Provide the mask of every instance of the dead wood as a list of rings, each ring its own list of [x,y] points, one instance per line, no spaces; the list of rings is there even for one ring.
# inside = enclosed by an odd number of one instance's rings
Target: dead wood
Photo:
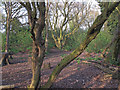
[[[4,89],[8,89],[16,87],[13,85],[2,85],[1,87],[0,85],[0,90]]]
[[[120,68],[116,66],[116,67],[111,65],[104,62],[96,61],[91,61],[93,60],[87,62],[96,63],[92,65],[94,65],[94,66],[100,69],[104,72],[110,74],[112,74],[112,78],[115,79],[116,79],[120,80]]]

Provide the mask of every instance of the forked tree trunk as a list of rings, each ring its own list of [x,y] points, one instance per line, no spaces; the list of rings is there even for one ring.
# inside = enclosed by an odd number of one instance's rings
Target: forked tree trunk
[[[57,77],[62,70],[63,69],[72,61],[81,54],[92,40],[95,39],[95,38],[98,34],[100,31],[100,30],[102,27],[104,23],[108,18],[113,11],[119,4],[120,2],[115,2],[117,3],[114,3],[110,6],[106,8],[105,9],[103,13],[97,17],[95,21],[91,27],[91,29],[90,27],[87,33],[86,39],[82,42],[80,46],[76,48],[73,52],[61,60],[61,61],[56,67],[53,71],[51,75],[50,76],[49,80],[48,81],[43,87],[44,88],[50,88],[55,80],[56,80]]]
[[[35,24],[35,26],[33,30],[33,32],[31,32],[33,40],[33,44],[32,55],[32,73],[33,77],[32,75],[32,80],[29,88],[38,88],[40,87],[40,83],[41,79],[40,81],[41,73],[41,68],[43,61],[45,53],[45,41],[43,40],[42,33],[43,30],[45,25],[45,2],[40,2],[40,9],[39,7],[40,11],[40,14],[38,19]]]
[[[21,5],[25,7],[28,13],[28,19],[30,27],[31,28],[30,31],[32,35],[31,37],[33,40],[32,55],[32,59],[31,57],[32,63],[32,78],[31,83],[28,87],[30,90],[31,88],[34,89],[39,88],[41,83],[40,84],[41,79],[40,81],[41,73],[41,68],[43,61],[45,53],[45,41],[43,40],[42,33],[43,29],[44,31],[45,21],[45,2],[26,2],[22,3],[24,2],[19,2]]]

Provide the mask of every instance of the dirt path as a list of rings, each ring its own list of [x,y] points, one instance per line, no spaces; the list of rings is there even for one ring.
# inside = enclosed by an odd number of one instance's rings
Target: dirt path
[[[113,79],[108,75],[92,65],[80,63],[79,65],[76,61],[75,59],[73,62],[72,62],[63,70],[62,71],[58,77],[58,78],[55,83],[54,83],[52,88],[117,88],[118,86],[118,80]],[[14,84],[16,88],[23,88],[30,84],[32,75],[31,69],[31,65],[29,59],[28,59],[30,55],[26,53],[19,53],[15,55],[14,54],[14,59],[10,62],[14,64],[12,64],[5,66],[2,69],[2,84],[5,85],[10,85]],[[61,61],[62,57],[60,56],[64,54],[68,54],[71,52],[66,52],[60,51],[56,49],[51,49],[50,53],[45,57],[44,63],[50,63],[52,68],[53,69],[42,69],[42,75],[41,80],[42,78],[42,84],[45,84],[46,81],[47,83],[48,77],[51,73],[54,68],[57,64],[57,63]],[[79,57],[84,58],[86,58],[86,54],[84,53]]]

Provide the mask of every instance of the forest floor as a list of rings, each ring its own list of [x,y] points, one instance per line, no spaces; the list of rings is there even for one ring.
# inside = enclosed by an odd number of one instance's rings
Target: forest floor
[[[118,88],[119,82],[117,79],[112,79],[112,77],[96,67],[95,68],[93,64],[86,64],[82,62],[81,62],[78,64],[76,60],[74,60],[65,68],[62,71],[59,75],[57,79],[53,85],[52,88]],[[2,67],[2,85],[15,85],[15,87],[20,88],[25,88],[30,84],[32,75],[30,59],[30,54],[25,52],[26,53],[21,53],[21,52],[14,55],[13,54],[13,59],[10,61],[12,64],[5,66]],[[42,79],[42,84],[45,84],[47,81],[49,77],[49,76],[54,68],[61,60],[63,58],[62,55],[67,54],[71,53],[70,52],[57,50],[58,49],[51,49],[49,54],[47,54],[44,60],[43,64],[44,66],[46,63],[50,63],[52,68],[51,69],[47,69],[43,67],[45,66],[42,67],[42,74],[41,81]],[[84,59],[89,56],[86,52],[85,52],[78,57],[83,58],[85,58]],[[100,56],[97,54],[91,53],[90,55],[91,57],[95,57],[96,55]]]

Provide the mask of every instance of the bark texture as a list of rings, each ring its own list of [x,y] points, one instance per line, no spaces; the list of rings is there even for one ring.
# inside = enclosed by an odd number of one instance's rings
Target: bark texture
[[[61,60],[61,61],[55,68],[50,76],[49,80],[48,81],[43,87],[44,88],[49,88],[51,87],[53,83],[56,79],[58,75],[62,70],[64,68],[72,61],[81,54],[92,40],[95,39],[95,38],[98,34],[100,31],[100,30],[102,27],[104,23],[108,18],[113,11],[119,4],[120,2],[116,2],[114,3],[110,6],[107,7],[104,11],[105,12],[101,12],[103,13],[97,17],[93,24],[89,29],[87,33],[86,39],[82,42],[80,46],[76,48],[73,52]]]

